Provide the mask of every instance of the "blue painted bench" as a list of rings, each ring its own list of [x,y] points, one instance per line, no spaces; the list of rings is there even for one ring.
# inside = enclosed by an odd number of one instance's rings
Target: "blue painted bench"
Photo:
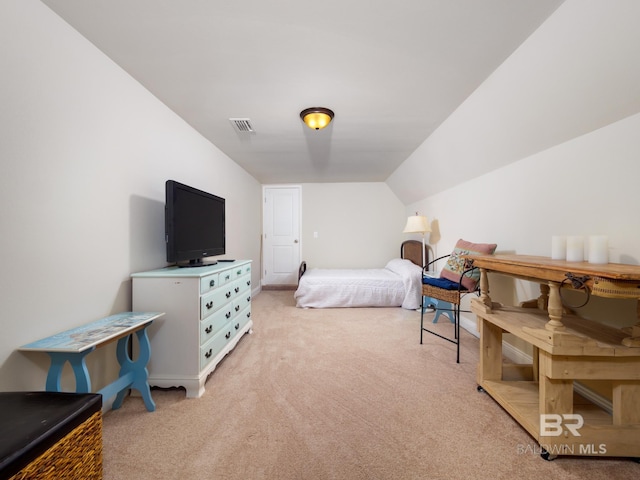
[[[118,379],[96,392],[102,395],[104,400],[117,396],[111,408],[116,409],[121,407],[127,389],[135,389],[140,392],[148,411],[155,411],[155,404],[152,399],[148,382],[148,372],[146,368],[151,354],[150,342],[146,330],[150,323],[165,314],[158,312],[124,312],[101,319],[82,326],[53,335],[22,346],[18,350],[46,352],[50,357],[51,362],[46,381],[46,391],[61,392],[61,378],[64,365],[68,360],[75,375],[77,393],[91,393],[91,382],[85,359],[87,355],[96,349],[117,340],[116,354],[120,367]],[[137,359],[133,360],[129,353],[129,337],[135,333],[137,337],[139,346],[139,354]]]

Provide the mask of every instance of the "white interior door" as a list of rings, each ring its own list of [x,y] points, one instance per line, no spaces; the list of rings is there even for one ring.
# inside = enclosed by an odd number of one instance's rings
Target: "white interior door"
[[[296,285],[299,265],[301,260],[300,251],[300,218],[301,186],[266,186],[264,190],[263,225],[263,258],[264,270],[262,275],[263,279],[263,285]]]

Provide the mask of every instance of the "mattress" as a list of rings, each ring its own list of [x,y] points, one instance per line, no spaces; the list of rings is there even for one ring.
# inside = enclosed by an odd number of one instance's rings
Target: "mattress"
[[[419,309],[421,304],[421,292],[422,268],[408,260],[399,258],[389,261],[384,268],[376,269],[325,269],[315,268],[307,270],[300,278],[298,288],[294,295],[297,307],[306,308],[374,307],[402,307],[408,309]]]

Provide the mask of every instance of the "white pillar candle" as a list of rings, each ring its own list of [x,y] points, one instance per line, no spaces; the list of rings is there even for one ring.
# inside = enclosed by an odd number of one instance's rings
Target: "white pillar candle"
[[[588,247],[588,259],[589,263],[600,264],[604,264],[608,263],[608,237],[601,235],[593,235],[589,236]]]
[[[573,262],[580,262],[584,260],[584,242],[583,237],[579,236],[568,236],[566,240],[567,249],[566,254],[566,260]]]
[[[566,248],[567,250],[566,237],[564,236],[552,236],[551,259],[562,260],[566,259]]]

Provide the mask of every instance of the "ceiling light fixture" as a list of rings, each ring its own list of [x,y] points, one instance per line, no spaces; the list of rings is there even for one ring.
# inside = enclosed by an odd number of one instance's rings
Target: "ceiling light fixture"
[[[310,128],[317,130],[321,129],[327,126],[332,120],[334,116],[334,112],[328,108],[320,107],[312,107],[304,110],[299,114],[304,123]]]

